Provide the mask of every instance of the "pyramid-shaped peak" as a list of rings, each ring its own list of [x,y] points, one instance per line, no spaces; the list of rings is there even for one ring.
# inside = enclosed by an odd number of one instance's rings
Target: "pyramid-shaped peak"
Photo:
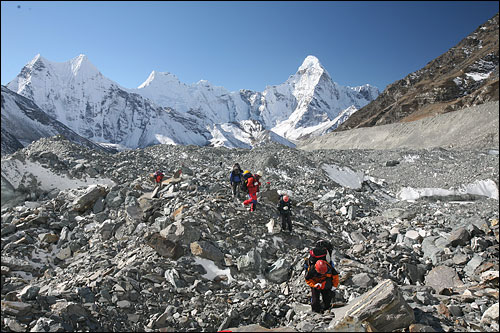
[[[164,84],[170,82],[179,82],[177,76],[169,72],[158,72],[154,70],[153,70],[146,80],[146,81],[141,84],[138,88],[139,89],[144,88],[151,85],[155,81],[155,85],[159,85]]]
[[[88,57],[85,54],[81,54],[71,60],[72,61],[79,62],[88,61]]]
[[[70,64],[72,73],[76,75],[84,70],[85,74],[90,74],[98,72],[97,68],[91,64],[87,56],[83,54],[81,54],[76,57],[70,60]]]
[[[318,58],[312,55],[308,55],[303,62],[299,69],[300,70],[305,70],[309,68],[312,68],[323,69],[323,68],[318,59]]]
[[[38,62],[43,62],[45,59],[39,54],[37,54],[27,65],[28,67],[32,67]]]

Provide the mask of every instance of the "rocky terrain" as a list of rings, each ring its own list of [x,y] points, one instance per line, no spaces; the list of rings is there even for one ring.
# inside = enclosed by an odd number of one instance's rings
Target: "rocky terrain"
[[[139,331],[154,332],[231,330],[236,331],[412,331],[498,331],[499,263],[498,189],[499,169],[498,146],[466,149],[410,148],[306,151],[274,144],[248,150],[206,147],[161,145],[111,154],[76,145],[61,137],[44,138],[2,159],[1,280],[2,331]],[[334,246],[334,262],[341,276],[333,307],[322,315],[310,312],[310,288],[305,284],[301,261],[320,238],[330,240]],[[264,187],[260,190],[258,211],[250,212],[230,196],[229,171],[234,162],[251,171],[263,170]],[[275,204],[280,192],[288,193],[294,203],[292,233],[281,232]],[[151,198],[153,185],[148,175],[159,167],[168,174],[158,198]],[[15,171],[29,165],[32,176]]]

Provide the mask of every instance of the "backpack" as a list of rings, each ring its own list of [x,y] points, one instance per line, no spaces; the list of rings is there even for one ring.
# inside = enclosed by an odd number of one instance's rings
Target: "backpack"
[[[312,267],[314,267],[315,263],[319,260],[325,260],[331,265],[334,270],[335,266],[333,262],[331,257],[333,248],[330,242],[326,241],[319,241],[314,248],[309,251],[309,257],[304,258],[304,262],[303,267],[306,272]]]
[[[242,175],[241,188],[242,191],[246,193],[248,193],[248,188],[247,183],[248,185],[248,179],[252,177],[252,173],[247,173]]]

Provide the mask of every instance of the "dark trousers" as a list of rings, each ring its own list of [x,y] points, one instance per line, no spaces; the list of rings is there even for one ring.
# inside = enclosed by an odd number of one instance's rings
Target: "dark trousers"
[[[291,215],[289,214],[281,214],[282,224],[281,228],[282,230],[286,230],[288,228],[289,231],[292,231]]]
[[[329,308],[330,306],[333,294],[332,290],[329,289],[327,290],[324,289],[322,290],[315,288],[311,288],[312,293],[311,302],[312,311],[322,313],[323,311],[324,310]],[[321,305],[320,299],[320,295],[322,295],[323,301],[323,308]]]
[[[240,182],[233,182],[232,185],[232,193],[233,197],[239,197],[240,186]]]

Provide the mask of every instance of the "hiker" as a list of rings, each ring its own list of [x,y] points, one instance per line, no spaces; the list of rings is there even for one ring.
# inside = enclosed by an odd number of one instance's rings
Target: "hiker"
[[[256,210],[257,202],[257,192],[259,192],[260,186],[261,185],[260,180],[262,176],[262,172],[258,170],[258,172],[252,175],[252,176],[245,180],[246,186],[248,190],[249,199],[245,200],[243,203],[244,207],[245,206],[250,204],[250,211],[252,212]]]
[[[156,187],[157,186],[162,186],[162,181],[164,177],[164,174],[162,170],[157,170],[153,175]]]
[[[238,163],[235,163],[232,170],[230,174],[230,183],[232,188],[232,192],[233,198],[238,197],[239,199],[239,192],[241,184],[242,179],[243,171]]]
[[[292,205],[288,195],[285,194],[280,196],[280,200],[278,204],[277,203],[277,208],[281,217],[282,222],[281,227],[281,231],[285,231],[287,228],[289,232],[292,232],[292,228],[291,217],[292,213],[291,212]]]
[[[312,311],[320,313],[330,308],[330,305],[334,295],[331,287],[337,288],[339,284],[339,274],[336,270],[331,259],[331,244],[326,241],[319,241],[314,249],[310,250],[310,257],[305,260],[306,275],[305,276],[306,283],[311,287],[311,305]],[[321,305],[320,298],[320,294],[323,300],[323,305]]]

